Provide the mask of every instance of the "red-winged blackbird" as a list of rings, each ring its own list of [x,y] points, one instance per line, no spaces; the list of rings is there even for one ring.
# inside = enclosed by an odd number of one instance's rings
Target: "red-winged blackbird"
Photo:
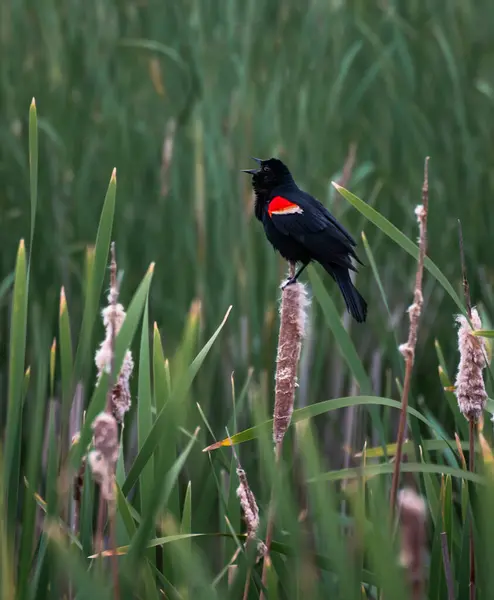
[[[263,224],[267,238],[278,252],[289,262],[303,264],[287,284],[294,283],[308,264],[313,260],[319,262],[338,284],[349,312],[357,322],[364,322],[367,314],[367,303],[354,286],[350,278],[349,270],[357,271],[351,262],[352,257],[362,264],[354,250],[356,242],[320,202],[297,186],[289,170],[283,162],[275,158],[264,160],[255,158],[260,168],[243,170],[252,176],[252,183],[255,194],[255,215]]]

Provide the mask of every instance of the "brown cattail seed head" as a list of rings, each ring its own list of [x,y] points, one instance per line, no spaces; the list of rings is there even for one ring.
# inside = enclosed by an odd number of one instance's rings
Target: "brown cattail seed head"
[[[252,540],[257,540],[257,561],[266,554],[267,548],[263,541],[257,538],[257,533],[259,525],[259,509],[254,495],[249,486],[245,471],[239,465],[236,470],[240,483],[237,492],[244,515],[247,528],[247,537],[246,544]]]
[[[472,330],[466,318],[461,315],[456,318],[460,326],[458,332],[458,344],[460,355],[460,361],[456,381],[456,392],[459,408],[466,419],[477,421],[481,416],[486,404],[487,398],[482,372],[486,365],[486,347],[484,338],[472,335]],[[471,314],[471,321],[474,329],[480,329],[482,325],[477,309],[473,308]]]
[[[115,468],[119,453],[118,430],[118,426],[115,418],[111,414],[104,412],[97,416],[92,425],[94,436],[94,450],[89,453],[89,461],[94,479],[99,483],[102,495],[106,501],[111,501],[113,498],[113,483]]]
[[[416,584],[424,581],[424,569],[426,561],[426,518],[427,514],[426,509],[426,504],[423,498],[416,493],[413,489],[404,489],[399,492],[397,500],[399,512],[399,517],[401,536],[400,564],[406,569],[410,583],[415,586]]]
[[[100,413],[93,422],[92,426],[94,438],[94,447],[96,451],[100,452],[107,461],[111,464],[116,464],[118,457],[119,450],[118,435],[118,426],[114,417],[107,413]]]
[[[246,474],[242,468],[238,467],[236,470],[240,484],[236,492],[240,502],[244,515],[247,527],[247,538],[252,539],[256,538],[259,525],[259,509],[254,495],[249,486]]]
[[[89,462],[94,480],[99,484],[102,497],[109,502],[113,500],[113,475],[110,471],[108,463],[100,452],[93,450],[88,455]]]
[[[290,423],[294,405],[295,389],[297,385],[297,369],[300,356],[302,340],[305,332],[306,312],[309,302],[306,289],[302,284],[297,282],[286,286],[283,291],[280,311],[281,317],[278,347],[276,375],[274,419],[273,434],[275,444],[281,442],[288,428]]]

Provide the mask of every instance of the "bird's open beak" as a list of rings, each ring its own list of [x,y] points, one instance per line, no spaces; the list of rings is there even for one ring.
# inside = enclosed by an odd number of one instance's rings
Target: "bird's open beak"
[[[245,170],[241,170],[241,172],[247,173],[253,175],[257,174],[258,173],[260,169],[249,169]],[[254,160],[259,164],[259,168],[260,167],[262,163],[262,159],[261,159],[254,157],[250,157]]]

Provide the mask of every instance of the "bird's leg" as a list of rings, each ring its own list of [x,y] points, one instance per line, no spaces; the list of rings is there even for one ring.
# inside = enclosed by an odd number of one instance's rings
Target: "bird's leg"
[[[289,285],[296,283],[298,278],[300,275],[302,273],[309,263],[304,263],[295,274],[294,276],[288,279],[282,284],[281,288],[282,290]]]

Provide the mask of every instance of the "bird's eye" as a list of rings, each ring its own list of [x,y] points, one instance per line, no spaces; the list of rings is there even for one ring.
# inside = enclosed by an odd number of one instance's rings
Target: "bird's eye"
[[[265,172],[269,172],[271,170],[269,166],[267,165],[263,165],[263,171]]]

